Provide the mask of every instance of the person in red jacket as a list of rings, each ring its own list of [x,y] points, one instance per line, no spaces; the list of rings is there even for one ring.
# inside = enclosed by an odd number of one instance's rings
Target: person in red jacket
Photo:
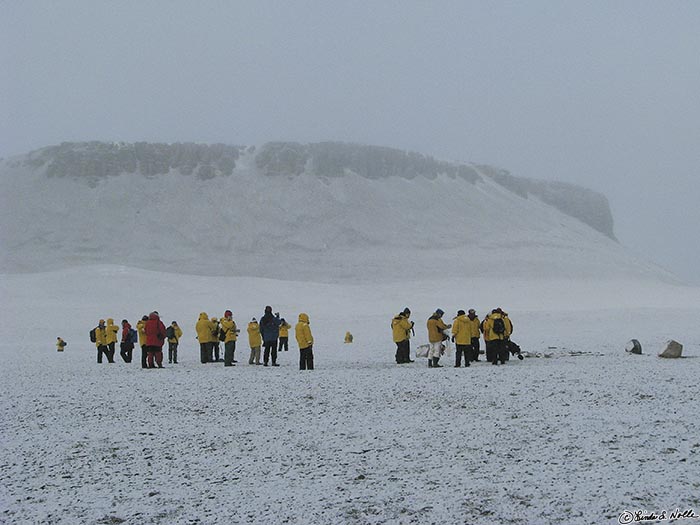
[[[125,363],[130,363],[132,360],[132,354],[134,346],[134,341],[132,341],[131,332],[131,326],[128,321],[129,320],[124,319],[121,323],[122,329],[122,334],[120,346],[120,354],[122,358]]]
[[[163,357],[162,347],[166,338],[166,329],[159,317],[158,313],[155,311],[150,314],[148,319],[145,324],[147,360],[148,368],[163,367],[162,363]]]

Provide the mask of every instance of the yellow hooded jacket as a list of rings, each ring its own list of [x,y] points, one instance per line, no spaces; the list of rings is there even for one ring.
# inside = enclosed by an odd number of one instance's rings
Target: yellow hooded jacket
[[[111,318],[107,318],[106,335],[106,344],[117,343],[118,337],[119,327],[114,324],[114,320]]]
[[[285,322],[280,325],[279,330],[279,337],[288,337],[288,333],[290,328],[292,328],[292,326],[285,321]]]
[[[251,349],[256,348],[262,346],[262,337],[260,331],[259,325],[257,321],[251,321],[248,325],[247,329],[249,341],[249,345]]]
[[[205,312],[201,312],[198,320],[195,327],[197,335],[197,338],[200,344],[208,343],[215,341],[212,333],[214,329],[214,324],[209,320],[208,316]]]
[[[484,321],[484,337],[485,341],[502,340],[506,339],[512,334],[512,324],[508,321],[507,316],[504,316],[498,312],[492,313],[488,315]],[[497,334],[493,332],[493,323],[496,318],[504,319],[505,333],[503,334]]]
[[[481,333],[480,328],[480,321],[477,315],[472,319],[467,316],[466,318],[467,324],[471,338],[480,338]]]
[[[399,313],[393,318],[391,323],[393,340],[396,344],[406,340],[410,338],[410,333],[412,326],[411,322],[408,319],[403,313]]]
[[[299,313],[298,322],[295,327],[295,336],[300,350],[301,349],[305,349],[313,345],[313,338],[310,327],[309,318],[306,313]]]
[[[142,319],[136,322],[136,328],[138,335],[139,345],[143,347],[146,343],[145,325],[145,321]]]
[[[472,333],[469,325],[470,321],[466,314],[463,314],[456,317],[453,323],[452,332],[455,344],[460,345],[470,345],[471,341]]]
[[[224,343],[238,340],[237,339],[237,332],[236,334],[237,327],[235,322],[233,319],[223,318],[220,323],[221,324],[221,328],[225,333],[225,338]]]
[[[96,347],[107,346],[107,331],[105,326],[102,320],[102,324],[98,324],[95,330]]]
[[[435,314],[429,318],[427,322],[428,335],[430,344],[431,343],[441,342],[443,340],[443,336],[442,331],[450,327],[444,323],[442,319],[438,317]]]

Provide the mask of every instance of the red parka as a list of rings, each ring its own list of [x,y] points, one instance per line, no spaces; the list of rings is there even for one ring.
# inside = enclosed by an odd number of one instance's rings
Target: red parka
[[[146,346],[151,346],[162,347],[166,338],[166,328],[156,313],[151,313],[148,320],[145,324]]]

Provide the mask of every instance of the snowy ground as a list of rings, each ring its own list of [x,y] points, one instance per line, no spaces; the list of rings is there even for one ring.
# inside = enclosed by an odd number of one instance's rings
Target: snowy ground
[[[0,523],[532,523],[616,523],[623,510],[700,509],[700,413],[697,381],[700,364],[700,290],[626,282],[569,283],[557,282],[451,282],[448,290],[438,294],[433,283],[377,286],[341,286],[236,278],[204,278],[102,266],[51,273],[0,276],[0,439]],[[395,366],[388,321],[406,305],[412,308],[418,331],[412,347],[426,341],[425,318],[439,306],[451,317],[458,308],[503,306],[515,321],[515,338],[526,351],[552,354],[550,358],[530,358],[495,367],[482,362],[471,368],[428,370],[424,362]],[[316,371],[299,372],[296,343],[281,357],[278,369],[243,364],[246,340],[240,341],[236,368],[199,364],[193,325],[200,310],[216,315],[231,307],[240,326],[260,314],[268,303],[294,323],[300,310],[309,313],[315,337]],[[134,318],[157,308],[167,322],[177,318],[185,331],[178,365],[161,370],[142,370],[136,362],[97,365],[87,333],[99,317]],[[654,356],[669,337],[684,343],[685,360],[662,360]],[[634,336],[643,343],[645,356],[625,355],[624,344]],[[58,334],[70,343],[59,355],[53,345]],[[355,344],[342,344],[346,329],[355,334]]]

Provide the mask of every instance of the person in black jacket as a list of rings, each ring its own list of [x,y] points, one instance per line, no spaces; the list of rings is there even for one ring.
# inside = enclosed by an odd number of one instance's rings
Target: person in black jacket
[[[273,314],[271,306],[266,306],[264,314],[259,321],[260,331],[262,336],[264,349],[263,362],[264,366],[268,366],[268,362],[272,357],[272,366],[279,366],[277,363],[277,345],[279,334],[279,328],[281,324],[279,313]]]

